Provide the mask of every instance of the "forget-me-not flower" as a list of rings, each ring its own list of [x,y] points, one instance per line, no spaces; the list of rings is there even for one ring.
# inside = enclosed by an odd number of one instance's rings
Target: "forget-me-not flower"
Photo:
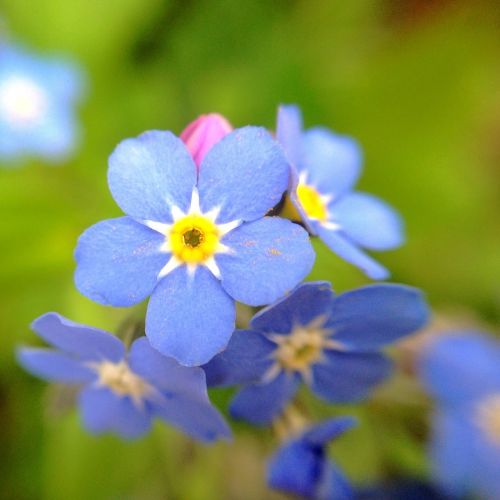
[[[285,442],[272,457],[268,466],[268,483],[271,488],[309,499],[318,500],[348,500],[354,498],[354,494],[350,485],[338,467],[328,457],[326,448],[328,443],[335,439],[353,426],[356,421],[350,417],[343,417],[325,421],[305,429],[297,436],[293,437]]]
[[[372,279],[386,279],[389,274],[387,270],[364,252],[362,248],[373,250],[387,250],[400,246],[403,240],[402,221],[394,209],[381,200],[369,194],[353,191],[353,187],[360,174],[362,160],[362,156],[358,143],[350,137],[338,135],[323,127],[316,127],[303,132],[301,112],[297,106],[289,105],[279,107],[276,136],[286,152],[292,167],[292,173],[287,202],[285,208],[291,218],[301,220],[311,233],[318,236],[330,249],[344,259],[360,268]]]
[[[312,268],[314,253],[306,231],[286,219],[265,216],[267,211],[278,203],[288,184],[289,167],[281,148],[264,128],[246,127],[234,131],[215,144],[204,157],[198,173],[195,163],[182,141],[169,132],[152,131],[122,142],[111,155],[108,176],[110,189],[116,201],[128,216],[100,222],[85,231],[79,240],[75,255],[78,264],[75,277],[77,288],[85,295],[102,304],[117,306],[131,306],[151,295],[146,316],[146,334],[154,348],[186,365],[202,365],[227,346],[235,324],[235,301],[255,306],[271,303],[298,284]]]
[[[121,340],[107,332],[73,322],[55,313],[47,313],[33,322],[32,329],[54,348],[21,348],[18,353],[19,362],[30,372],[49,381],[81,385],[82,389],[79,395],[79,402],[85,427],[91,432],[96,434],[111,431],[125,438],[135,438],[149,431],[153,417],[160,418],[199,440],[208,441],[230,436],[230,431],[222,416],[210,403],[207,393],[205,376],[201,368],[180,366],[175,360],[163,356],[151,347],[145,337],[135,340],[128,353]]]
[[[335,296],[328,282],[309,282],[299,286],[289,295],[257,313],[250,322],[250,330],[236,330],[226,350],[205,366],[209,386],[247,384],[234,398],[230,407],[231,414],[257,425],[268,424],[279,415],[295,394],[301,381],[307,383],[316,395],[329,402],[350,402],[360,400],[368,395],[371,389],[390,374],[392,363],[380,350],[388,344],[422,327],[428,319],[428,309],[421,292],[413,287],[388,284],[368,286]]]
[[[435,397],[437,406],[433,424],[434,435],[431,448],[431,454],[436,478],[443,488],[451,494],[461,497],[471,493],[480,494],[481,498],[496,499],[500,497],[500,343],[478,332],[463,331],[442,335],[428,344],[420,361],[420,373],[427,390]]]
[[[82,95],[82,70],[72,61],[54,57],[50,58],[30,53],[21,48],[0,43],[0,159],[11,160],[26,156],[38,156],[50,161],[62,160],[74,150],[78,134],[78,126],[75,114],[75,105]]]

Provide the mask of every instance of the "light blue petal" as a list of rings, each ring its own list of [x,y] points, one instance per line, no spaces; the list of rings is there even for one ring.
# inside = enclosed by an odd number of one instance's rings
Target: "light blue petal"
[[[295,105],[280,105],[278,109],[276,133],[276,137],[278,141],[284,148],[286,155],[292,166],[297,167],[300,161],[301,155],[302,131],[302,114],[300,108]]]
[[[137,138],[128,139],[120,143],[109,158],[108,183],[113,196],[116,202],[125,213],[136,218],[164,222],[172,222],[171,212],[172,206],[176,206],[185,212],[189,209],[193,188],[196,182],[196,166],[182,141],[169,132],[155,131],[150,131],[144,133]]]
[[[353,241],[363,247],[375,250],[386,250],[400,246],[404,242],[402,220],[394,209],[378,198],[364,193],[350,193],[331,204],[330,213],[334,222],[339,224],[343,232]]]
[[[500,346],[496,341],[487,337],[480,332],[468,331],[450,332],[438,337],[428,344],[420,359],[419,369],[420,376],[429,392],[443,403],[453,405],[476,400],[482,396],[491,393],[500,392]]]
[[[460,499],[464,494],[469,493],[474,483],[474,477],[477,473],[477,463],[475,463],[475,435],[466,419],[451,412],[443,412],[437,414],[434,419],[434,435],[431,445],[430,454],[433,465],[433,470],[436,481],[446,492]]]
[[[166,356],[176,359],[180,364],[188,366],[198,366],[204,364],[225,348],[234,329],[235,321],[235,309],[234,302],[223,289],[219,281],[204,267],[198,267],[193,277],[189,275],[185,266],[181,266],[162,279],[150,299],[146,319],[146,333],[152,346]]]
[[[311,389],[316,395],[329,402],[343,403],[360,401],[368,396],[371,390],[389,376],[391,372],[392,364],[384,355],[377,353],[365,353],[347,352],[325,351],[324,355],[326,359],[324,363],[314,364],[312,370],[313,375]]]
[[[231,439],[231,431],[221,414],[207,401],[195,399],[188,394],[177,394],[161,401],[155,400],[150,403],[154,414],[188,434],[197,439],[206,442],[210,442],[222,438]]]
[[[346,417],[341,417],[329,419],[319,423],[311,427],[306,431],[305,431],[301,437],[302,439],[312,446],[324,446],[357,424],[357,420],[353,417],[348,416]]]
[[[73,322],[56,313],[46,313],[34,321],[31,326],[34,331],[48,343],[69,354],[76,356],[81,360],[100,360],[104,359],[117,362],[123,359],[125,355],[125,349],[123,344],[118,338],[107,332]]]
[[[79,238],[75,254],[77,265],[75,276],[75,283],[80,292],[98,303],[120,307],[129,306],[140,302],[150,295],[157,283],[157,276],[170,257],[159,249],[164,242],[164,236],[152,230],[128,217],[123,217],[99,222],[85,231]]]
[[[17,354],[17,358],[20,364],[29,372],[36,376],[52,382],[59,382],[69,384],[79,384],[92,381],[96,378],[96,373],[71,357],[56,351],[47,349],[31,348],[23,348],[18,350]]]
[[[220,213],[216,221],[221,223],[237,220],[251,221],[262,217],[279,202],[288,185],[289,175],[289,167],[281,147],[264,128],[254,127],[245,127],[229,133],[209,151],[201,163],[198,186],[202,211],[206,212],[216,207],[220,207]]]
[[[322,281],[320,282],[310,282],[304,283],[298,286],[290,293],[273,304],[259,311],[251,320],[251,327],[256,330],[268,333],[280,333],[285,334],[291,332],[294,326],[299,325],[306,325],[320,316],[329,317],[333,301],[334,293],[329,282]]]
[[[216,259],[221,271],[223,287],[233,298],[243,303],[255,306],[268,304],[276,300],[295,287],[310,271],[314,261],[315,255],[307,233],[302,227],[287,220],[276,217],[267,217],[258,221],[240,226],[226,235],[221,241],[233,251],[228,254],[217,254]]]
[[[327,229],[319,225],[318,230],[319,238],[335,253],[345,260],[363,270],[366,275],[371,278],[377,280],[385,279],[389,277],[389,273],[387,269],[373,259],[346,238],[340,231],[336,230]]]
[[[350,137],[338,135],[323,127],[315,127],[305,132],[303,139],[302,160],[298,171],[307,173],[307,183],[313,186],[323,195],[330,195],[336,198],[352,189],[360,174],[362,161],[362,152],[357,142]]]
[[[246,384],[257,382],[271,366],[274,361],[269,356],[276,347],[274,343],[268,340],[258,332],[250,330],[236,330],[233,334],[229,343],[226,349],[215,357],[207,364],[202,366],[207,376],[207,382],[209,387],[218,386],[227,386],[241,384]]]
[[[267,480],[270,487],[291,494],[311,499],[316,499],[315,494],[317,488],[321,480],[326,460],[324,453],[311,448],[300,440],[293,440],[280,447],[276,453],[271,457],[268,467],[267,474]]]
[[[151,347],[150,343],[146,337],[142,337],[134,341],[130,349],[128,360],[131,369],[161,391],[165,393],[187,395],[194,399],[209,402],[207,391],[205,373],[201,368],[195,367],[187,367],[180,365],[174,359],[164,356]]]
[[[234,418],[245,420],[255,425],[268,425],[281,413],[287,404],[294,396],[297,390],[299,382],[298,377],[282,373],[272,381],[267,383],[249,385],[240,390],[233,399],[230,406],[230,413]]]
[[[378,349],[405,336],[415,332],[427,323],[430,312],[422,292],[415,288],[403,285],[388,284],[366,286],[340,295],[335,298],[332,306],[331,321],[327,324],[334,329],[334,339],[341,342],[349,348],[360,351]]]
[[[323,470],[321,481],[315,493],[317,500],[351,500],[358,499],[351,485],[338,467],[328,462],[327,462]],[[378,500],[382,500],[381,496]],[[384,498],[384,500],[390,500],[385,498]],[[406,500],[411,500],[407,498]]]
[[[100,434],[106,432],[112,432],[118,434],[122,437],[127,439],[131,439],[139,437],[149,431],[151,424],[151,418],[147,407],[140,408],[127,396],[119,396],[107,388],[87,387],[80,394],[79,399],[82,415],[84,425],[88,431],[94,434]]]

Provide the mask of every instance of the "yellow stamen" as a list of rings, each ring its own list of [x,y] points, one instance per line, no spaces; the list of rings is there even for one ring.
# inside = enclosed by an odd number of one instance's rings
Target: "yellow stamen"
[[[498,393],[489,396],[479,403],[476,412],[476,422],[479,427],[491,442],[500,447],[500,394]]]
[[[326,204],[322,196],[313,187],[303,183],[299,183],[297,187],[297,195],[301,205],[309,218],[321,221],[322,222],[326,221],[328,214]]]
[[[216,251],[219,244],[220,233],[216,225],[210,220],[202,215],[192,214],[184,217],[175,222],[172,227],[168,236],[172,253],[179,261],[187,263],[202,263],[212,257]]]

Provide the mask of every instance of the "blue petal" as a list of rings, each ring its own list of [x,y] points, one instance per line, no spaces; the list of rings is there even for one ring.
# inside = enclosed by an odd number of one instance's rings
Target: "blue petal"
[[[324,453],[313,449],[300,440],[293,440],[280,447],[276,453],[271,457],[268,467],[267,478],[268,483],[272,488],[308,498],[315,498],[315,492],[322,478],[326,460]]]
[[[146,337],[142,337],[133,342],[128,357],[128,363],[132,370],[161,391],[173,394],[185,394],[202,401],[209,402],[206,386],[206,380],[204,372],[201,368],[195,367],[187,367],[180,365],[172,358],[165,357],[153,348]]]
[[[34,331],[48,343],[69,354],[75,355],[81,360],[100,360],[104,359],[116,362],[121,361],[125,355],[125,349],[123,344],[118,338],[107,332],[73,322],[56,313],[46,313],[34,321],[31,326]]]
[[[303,135],[303,144],[302,159],[299,170],[307,173],[307,184],[315,186],[322,195],[330,195],[336,198],[352,189],[360,174],[362,159],[362,153],[357,142],[350,137],[338,135],[323,127],[317,127],[309,130]]]
[[[229,343],[226,349],[215,357],[207,364],[203,366],[207,379],[208,386],[225,386],[241,384],[247,384],[258,381],[271,366],[274,361],[269,356],[276,347],[274,343],[268,340],[258,332],[249,330],[236,330],[233,334]]]
[[[79,238],[75,254],[77,265],[75,276],[76,286],[80,292],[98,303],[120,307],[133,305],[143,300],[150,295],[157,283],[158,274],[170,258],[160,249],[165,237],[128,217],[123,217],[99,222],[85,231]]]
[[[297,390],[299,382],[298,377],[282,373],[272,381],[267,383],[249,385],[240,390],[233,399],[230,406],[230,412],[233,417],[239,419],[243,419],[255,425],[268,425],[281,413],[287,404],[293,397]]]
[[[177,394],[161,401],[155,400],[151,402],[152,411],[157,416],[182,430],[193,437],[202,441],[209,442],[213,441],[219,438],[231,438],[231,433],[230,429],[222,416],[208,401],[196,399],[188,394]]]
[[[23,348],[18,350],[17,357],[20,364],[29,372],[39,377],[52,382],[59,382],[69,384],[78,384],[93,381],[96,377],[96,373],[81,363],[64,354],[53,350],[33,348]]]
[[[455,497],[460,498],[465,494],[469,493],[474,483],[474,471],[477,472],[474,449],[476,445],[474,433],[466,419],[452,413],[443,412],[434,417],[434,435],[431,445],[430,453],[433,464],[434,474],[438,483],[446,491]]]
[[[363,247],[375,250],[385,250],[400,246],[403,242],[403,221],[394,209],[378,198],[364,193],[352,193],[331,204],[330,213],[334,222],[339,224],[342,231],[353,241]]]
[[[379,280],[386,279],[389,275],[388,270],[366,254],[344,236],[337,230],[332,230],[318,225],[318,234],[322,241],[335,253],[345,260],[356,266],[364,271],[366,275],[373,279]]]
[[[181,266],[163,278],[155,290],[149,302],[146,319],[146,333],[153,347],[166,356],[174,357],[181,365],[195,366],[204,364],[225,348],[234,329],[235,321],[235,308],[233,300],[228,296],[217,279],[204,267],[198,266],[194,276],[189,275],[185,266]]]
[[[243,303],[256,306],[270,303],[282,296],[298,284],[311,270],[315,256],[306,231],[298,225],[287,220],[276,217],[267,217],[249,224],[244,224],[226,235],[221,241],[234,252],[227,254],[217,254],[216,259],[221,271],[223,287],[233,298]]]
[[[338,418],[332,418],[315,425],[308,429],[300,438],[312,446],[325,446],[328,442],[333,440],[357,424],[355,417],[340,417]]]
[[[192,192],[196,182],[196,167],[194,162],[182,141],[169,132],[155,131],[149,131],[136,138],[125,140],[119,144],[109,159],[108,181],[111,192],[116,202],[125,213],[136,218],[164,222],[172,222],[171,209],[173,205],[186,212],[190,205]]]
[[[450,333],[436,339],[429,343],[420,359],[420,375],[429,392],[443,402],[453,404],[471,401],[490,393],[500,392],[500,347],[498,343],[478,332],[459,331]]]
[[[200,195],[201,208],[205,212],[219,206],[221,208],[217,221],[222,223],[237,220],[252,221],[263,216],[279,202],[288,185],[289,173],[289,166],[279,145],[265,129],[256,127],[246,127],[236,130],[226,136],[209,151],[201,163],[198,186]]]
[[[327,462],[322,473],[321,481],[317,488],[315,495],[318,500],[353,500],[354,498],[358,498],[355,494],[352,487],[339,468]],[[382,500],[381,496],[378,500]],[[411,500],[407,498],[404,500]],[[387,500],[384,496],[384,500]]]
[[[429,316],[429,310],[422,292],[415,288],[402,285],[384,284],[363,287],[338,296],[334,299],[331,316],[332,320],[328,325],[334,329],[334,338],[350,348],[358,350],[370,350],[377,349],[416,331],[421,328],[427,323]]]
[[[295,105],[280,105],[278,111],[276,133],[276,137],[278,141],[284,148],[286,155],[290,162],[296,168],[300,162],[301,154],[302,132],[302,114],[299,107]]]
[[[89,432],[96,434],[100,434],[106,432],[114,432],[128,439],[136,438],[144,434],[150,429],[151,423],[151,419],[147,407],[139,408],[129,397],[117,395],[107,388],[87,387],[80,394],[79,400],[81,408],[83,421],[84,425]]]
[[[80,97],[83,92],[86,85],[86,78],[83,73],[82,68],[73,61],[68,59],[58,58],[54,58],[47,61],[46,74],[44,78],[58,98],[64,100],[68,103],[75,101]]]
[[[367,353],[345,352],[325,351],[324,355],[326,359],[324,363],[313,364],[312,370],[313,376],[311,388],[315,394],[329,402],[341,403],[359,401],[368,396],[370,391],[390,375],[392,364],[384,355],[377,353]]]
[[[252,328],[256,330],[268,333],[290,333],[295,325],[306,325],[321,315],[329,316],[333,301],[334,293],[329,282],[321,281],[323,282],[310,282],[304,283],[298,286],[290,293],[273,304],[261,310],[252,318],[251,323]]]

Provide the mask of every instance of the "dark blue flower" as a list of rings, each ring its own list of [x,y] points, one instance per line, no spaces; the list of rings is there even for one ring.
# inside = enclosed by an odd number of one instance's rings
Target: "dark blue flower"
[[[251,330],[236,330],[226,350],[205,366],[209,386],[247,384],[232,401],[231,412],[234,417],[244,419],[257,425],[269,424],[294,396],[301,381],[306,382],[315,394],[328,402],[350,402],[364,399],[372,388],[388,376],[392,366],[390,360],[379,351],[388,344],[422,327],[427,320],[428,310],[421,292],[411,287],[389,284],[368,286],[335,296],[328,282],[304,283],[286,297],[259,312],[251,321]]]
[[[459,496],[473,492],[492,499],[500,498],[500,345],[496,341],[476,332],[463,332],[440,336],[429,344],[422,357],[420,365],[420,373],[427,390],[435,397],[437,406],[434,418],[434,434],[431,450],[436,478],[445,489],[452,494]]]
[[[387,270],[360,249],[385,250],[401,246],[403,239],[402,221],[396,212],[384,202],[372,195],[351,191],[361,172],[362,155],[359,146],[352,138],[338,135],[323,127],[317,127],[302,132],[302,118],[298,106],[280,106],[278,114],[277,129],[277,138],[283,146],[292,165],[292,175],[289,190],[289,200],[284,208],[291,218],[302,220],[311,233],[320,237],[329,248],[344,259],[360,268],[372,279],[386,279],[389,274]]]
[[[18,47],[0,44],[0,158],[11,160],[24,156],[32,155],[55,161],[65,158],[74,148],[77,139],[78,131],[74,108],[81,95],[83,78],[81,70],[73,61],[57,58],[47,58],[32,54]]]
[[[353,498],[353,492],[349,484],[337,466],[328,459],[326,448],[327,444],[353,426],[355,422],[354,418],[345,417],[336,419],[331,419],[304,430],[301,434],[286,441],[278,450],[271,459],[268,468],[268,483],[271,488],[315,500],[347,500]]]
[[[50,381],[82,385],[79,401],[85,427],[92,433],[114,432],[125,438],[137,437],[149,431],[153,417],[157,417],[175,426],[199,440],[210,441],[223,437],[230,437],[230,431],[223,418],[208,400],[205,376],[201,368],[182,367],[172,359],[164,357],[151,347],[145,337],[137,339],[127,353],[124,344],[116,337],[109,333],[83,325],[76,324],[55,313],[47,313],[34,321],[32,327],[38,335],[55,348],[21,348],[18,353],[18,359],[25,369],[38,376]]]
[[[289,168],[280,147],[263,128],[245,127],[229,134],[211,148],[202,161],[198,176],[195,163],[182,141],[169,132],[152,131],[121,143],[111,156],[108,177],[111,192],[119,205],[130,216],[103,221],[91,227],[80,237],[76,251],[76,285],[83,294],[100,303],[116,306],[131,306],[151,295],[146,318],[146,333],[154,348],[186,365],[201,365],[225,348],[233,331],[235,322],[235,300],[252,305],[268,304],[295,286],[312,268],[314,254],[306,231],[286,219],[264,216],[280,199],[288,184]]]

